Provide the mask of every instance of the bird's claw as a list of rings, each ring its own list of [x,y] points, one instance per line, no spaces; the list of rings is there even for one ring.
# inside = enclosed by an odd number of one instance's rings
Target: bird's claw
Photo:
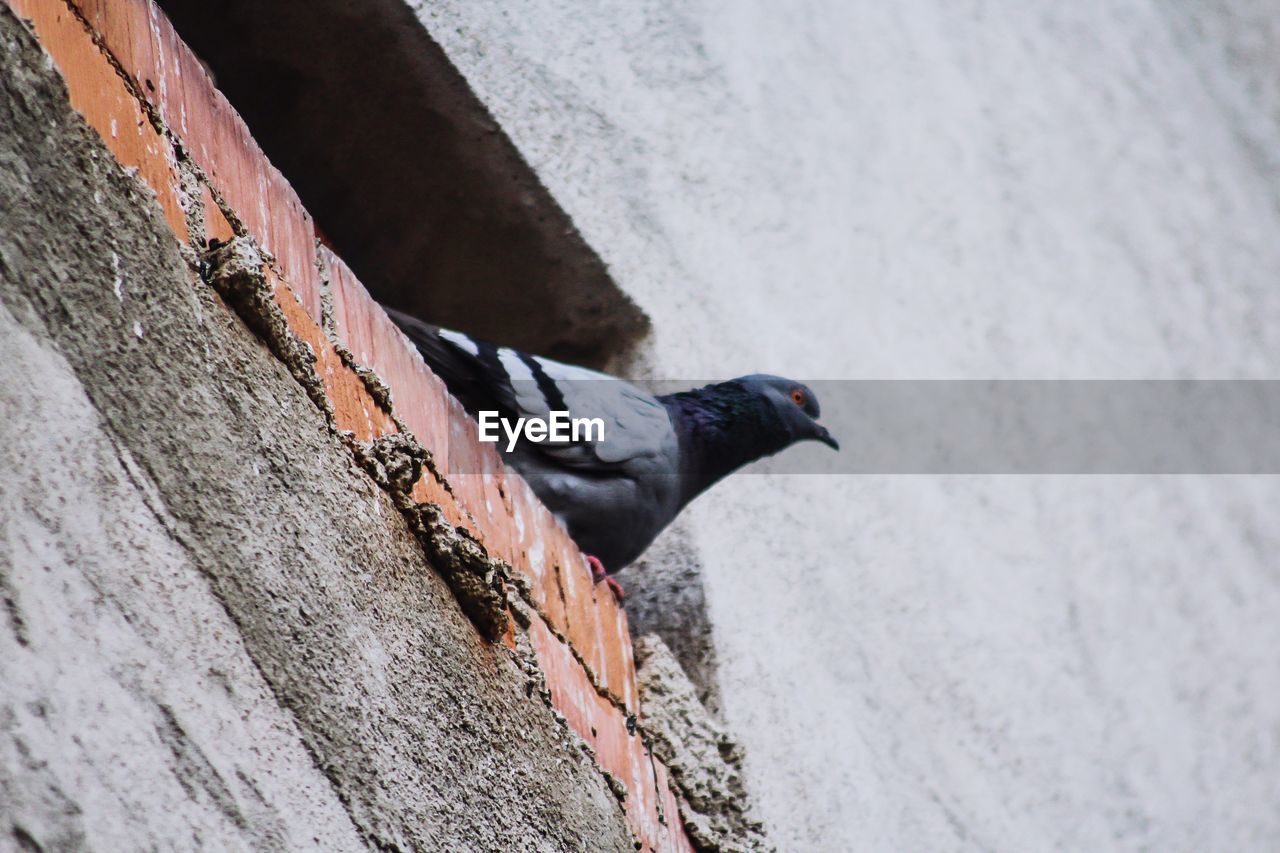
[[[607,572],[599,559],[591,555],[585,555],[595,583],[597,584],[604,580],[614,595],[616,600],[620,602],[625,598],[625,593],[620,583]]]
[[[625,591],[619,582],[611,576],[606,575],[603,579],[605,583],[609,586],[616,600],[620,603],[625,599]]]

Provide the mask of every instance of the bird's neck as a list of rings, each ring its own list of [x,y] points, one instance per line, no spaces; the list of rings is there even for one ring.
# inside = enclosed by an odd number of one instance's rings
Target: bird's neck
[[[685,504],[727,475],[751,462],[784,449],[791,440],[780,420],[768,407],[762,405],[758,396],[734,380],[659,398],[669,412],[679,440],[680,464],[683,483],[681,502]]]

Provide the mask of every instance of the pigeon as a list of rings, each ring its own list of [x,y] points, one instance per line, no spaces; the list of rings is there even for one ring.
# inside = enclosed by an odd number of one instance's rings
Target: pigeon
[[[535,442],[522,435],[498,433],[498,451],[563,525],[586,556],[596,581],[606,581],[620,599],[623,591],[604,566],[616,572],[636,560],[686,505],[724,477],[747,464],[805,440],[819,441],[838,451],[838,441],[818,422],[819,404],[812,391],[802,383],[774,375],[754,374],[673,394],[654,395],[615,377],[474,339],[462,333],[444,329],[384,306],[387,312],[470,415],[484,425],[487,412],[515,424],[519,418],[547,420],[553,412],[567,412],[574,418],[599,418],[604,436],[579,433],[576,439]]]

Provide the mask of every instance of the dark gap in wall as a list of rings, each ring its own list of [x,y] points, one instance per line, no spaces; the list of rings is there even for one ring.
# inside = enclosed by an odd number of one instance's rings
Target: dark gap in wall
[[[601,261],[403,0],[280,0],[158,0],[185,41],[209,64],[220,88],[243,117],[266,154],[294,186],[319,227],[378,300],[436,323],[556,358],[600,367],[622,355],[648,330],[648,319],[615,284]]]

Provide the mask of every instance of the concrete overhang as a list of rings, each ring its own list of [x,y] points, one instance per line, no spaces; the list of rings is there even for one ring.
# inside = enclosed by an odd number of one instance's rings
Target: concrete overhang
[[[626,352],[648,330],[648,318],[612,280],[603,262],[403,0],[158,0],[185,41],[203,58],[267,155],[293,185],[322,232],[378,300],[444,326],[561,359],[600,367]]]

